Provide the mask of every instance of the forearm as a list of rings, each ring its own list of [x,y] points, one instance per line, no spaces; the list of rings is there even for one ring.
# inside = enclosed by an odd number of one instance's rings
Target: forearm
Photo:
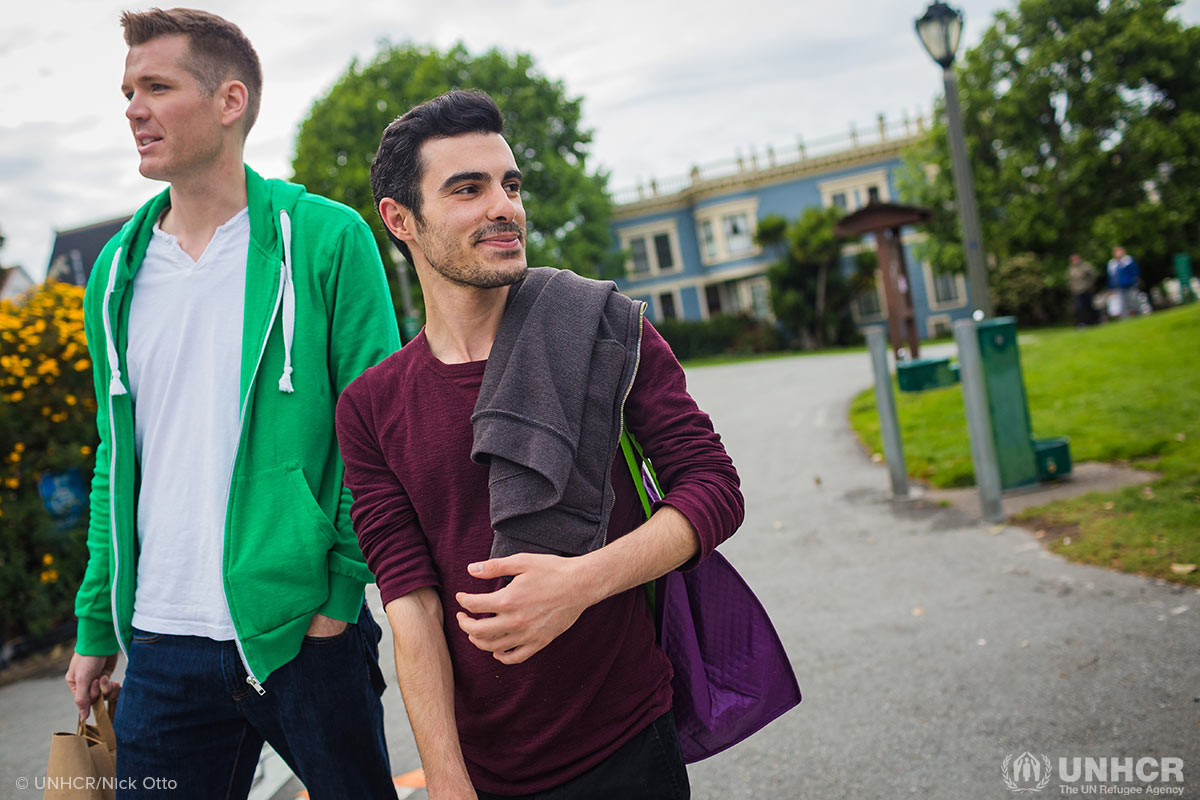
[[[700,549],[697,533],[686,517],[673,507],[665,505],[659,507],[647,522],[625,535],[597,550],[573,560],[580,576],[581,584],[587,588],[592,605],[607,598],[655,579],[681,566],[697,555]]]
[[[443,628],[442,605],[434,589],[426,587],[414,591],[388,603],[385,609],[393,632],[397,677],[423,766],[430,800],[476,797],[465,768],[454,715],[453,674]]]

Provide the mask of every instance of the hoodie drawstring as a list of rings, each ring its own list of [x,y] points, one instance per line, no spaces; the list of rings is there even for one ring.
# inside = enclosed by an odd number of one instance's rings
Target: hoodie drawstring
[[[118,355],[115,345],[110,313],[110,303],[113,292],[120,263],[123,247],[118,247],[114,256],[110,269],[102,307],[102,318],[105,331],[107,358],[111,376],[109,390],[110,396],[125,395],[127,391],[122,380]]]
[[[283,372],[279,381],[279,392],[294,393],[291,377],[292,371],[292,345],[294,336],[295,314],[295,291],[292,277],[291,238],[290,218],[285,210],[280,210],[280,218],[284,255],[281,266],[283,339],[284,347],[284,363]]]

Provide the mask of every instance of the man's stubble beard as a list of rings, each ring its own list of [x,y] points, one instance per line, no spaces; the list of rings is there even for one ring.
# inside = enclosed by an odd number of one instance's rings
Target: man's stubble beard
[[[525,277],[528,268],[524,246],[525,236],[523,229],[513,225],[513,230],[519,231],[522,247],[517,251],[497,254],[504,260],[517,262],[511,270],[490,269],[482,263],[482,259],[466,257],[473,254],[464,254],[461,263],[455,263],[455,257],[460,251],[457,240],[443,232],[430,232],[430,247],[422,247],[432,269],[448,281],[459,286],[482,289],[499,288],[517,283]],[[491,235],[492,231],[476,233],[484,235]],[[469,247],[475,247],[474,242]]]

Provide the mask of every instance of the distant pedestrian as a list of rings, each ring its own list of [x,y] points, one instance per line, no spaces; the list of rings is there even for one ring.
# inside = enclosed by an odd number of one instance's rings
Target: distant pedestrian
[[[1081,327],[1095,323],[1095,311],[1093,306],[1096,271],[1093,265],[1084,259],[1077,253],[1072,253],[1070,257],[1068,272],[1069,287],[1074,299],[1074,309],[1076,325]]]
[[[1115,294],[1110,298],[1109,309],[1109,316],[1127,318],[1139,313],[1138,285],[1139,279],[1139,265],[1120,245],[1113,248],[1113,258],[1107,263],[1107,275],[1108,287]]]

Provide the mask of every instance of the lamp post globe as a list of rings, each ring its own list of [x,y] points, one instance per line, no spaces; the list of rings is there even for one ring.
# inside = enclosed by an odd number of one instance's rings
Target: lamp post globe
[[[955,58],[963,25],[963,16],[961,12],[940,1],[931,3],[922,17],[916,20],[915,25],[919,37],[923,45],[933,60],[945,69],[951,65]]]

